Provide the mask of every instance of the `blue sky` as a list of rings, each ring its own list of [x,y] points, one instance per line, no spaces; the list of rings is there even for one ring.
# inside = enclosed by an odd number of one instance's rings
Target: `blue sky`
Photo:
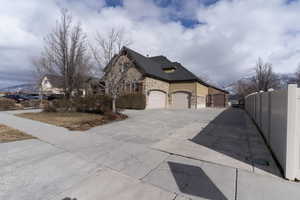
[[[294,73],[300,61],[300,0],[172,0],[50,0],[46,1],[36,0],[0,0],[0,29],[0,88],[20,83],[25,83],[33,79],[31,59],[39,55],[43,47],[43,39],[54,27],[61,8],[66,8],[73,14],[75,21],[80,21],[88,36],[90,43],[94,43],[94,37],[97,31],[104,36],[113,28],[122,29],[128,38],[132,40],[131,48],[145,55],[164,55],[174,61],[180,62],[187,68],[201,77],[206,77],[219,84],[227,84],[252,73],[256,62],[259,57],[268,62],[272,63],[275,71],[281,73]]]
[[[158,6],[162,8],[170,8],[170,7],[176,11],[177,12],[183,12],[184,7],[183,4],[184,1],[180,0],[154,0],[153,2]],[[184,27],[188,28],[192,28],[202,23],[197,20],[197,19],[193,17],[189,17],[172,14],[169,16],[170,20],[171,20],[180,22]],[[122,7],[123,5],[123,0],[106,0],[105,2],[107,7]],[[199,5],[208,6],[215,4],[218,0],[198,0]]]

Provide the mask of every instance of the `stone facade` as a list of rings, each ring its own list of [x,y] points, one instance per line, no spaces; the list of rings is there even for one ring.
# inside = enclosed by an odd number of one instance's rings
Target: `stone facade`
[[[167,93],[169,93],[169,83],[164,81],[159,80],[148,77],[146,77],[143,82],[144,84],[144,89],[146,94],[148,91],[155,90],[159,90],[163,91]]]
[[[143,82],[144,88],[144,92],[146,96],[146,105],[148,104],[149,96],[149,92],[152,90],[157,90],[165,92],[167,95],[168,98],[169,90],[169,83],[164,81],[159,80],[148,77],[145,77],[144,81]],[[166,106],[167,107],[169,107],[169,103],[167,99]]]
[[[223,94],[225,93],[221,91],[211,87],[209,87],[208,90],[208,94]]]
[[[119,57],[115,64],[108,69],[109,71],[110,72],[106,73],[105,79],[109,80],[119,78],[119,76],[123,76],[123,70],[127,70],[125,80],[126,81],[128,82],[139,81],[142,79],[142,75],[136,68],[129,58],[125,55],[123,55]],[[126,68],[128,69],[125,69]]]
[[[118,57],[114,64],[115,65],[110,66],[110,68],[106,70],[106,73],[104,78],[105,84],[111,83],[117,86],[120,93],[127,93],[136,92],[135,88],[140,88],[140,86],[136,86],[137,83],[141,83],[143,81],[143,77],[142,73],[138,71],[134,64],[126,55],[123,55]],[[108,88],[106,88],[106,92],[108,93]],[[121,81],[121,84],[117,83],[117,82]]]
[[[196,83],[197,97],[197,108],[201,108],[206,107],[207,101],[206,103],[208,92],[208,87],[203,85],[199,83]]]

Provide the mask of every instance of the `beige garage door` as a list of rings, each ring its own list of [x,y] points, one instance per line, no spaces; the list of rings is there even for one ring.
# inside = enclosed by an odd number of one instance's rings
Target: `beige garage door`
[[[172,95],[172,108],[180,109],[185,108],[190,108],[190,95],[187,93],[181,92],[177,92],[173,94]]]
[[[158,91],[151,91],[149,95],[148,100],[147,109],[148,109],[165,108],[166,100],[166,94],[164,92]]]

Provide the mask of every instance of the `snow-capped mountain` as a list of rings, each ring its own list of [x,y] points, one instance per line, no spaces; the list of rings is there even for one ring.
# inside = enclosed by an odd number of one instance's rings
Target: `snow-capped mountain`
[[[19,84],[21,85],[17,85],[4,88],[0,88],[0,91],[3,92],[20,92],[33,93],[38,91],[38,89],[36,85],[37,84]]]

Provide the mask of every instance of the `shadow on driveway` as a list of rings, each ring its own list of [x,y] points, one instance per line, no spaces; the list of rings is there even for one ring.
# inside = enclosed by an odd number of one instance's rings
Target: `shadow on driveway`
[[[279,171],[276,164],[273,159],[271,154],[259,132],[257,130],[246,114],[244,110],[236,108],[230,108],[225,110],[206,126],[200,133],[190,140],[195,143],[201,145],[218,152],[248,164],[254,167],[272,174],[277,176],[280,175]]]
[[[179,189],[182,193],[207,199],[220,200],[228,200],[225,196],[205,173],[200,167],[173,162],[168,162],[168,164],[174,178]]]

